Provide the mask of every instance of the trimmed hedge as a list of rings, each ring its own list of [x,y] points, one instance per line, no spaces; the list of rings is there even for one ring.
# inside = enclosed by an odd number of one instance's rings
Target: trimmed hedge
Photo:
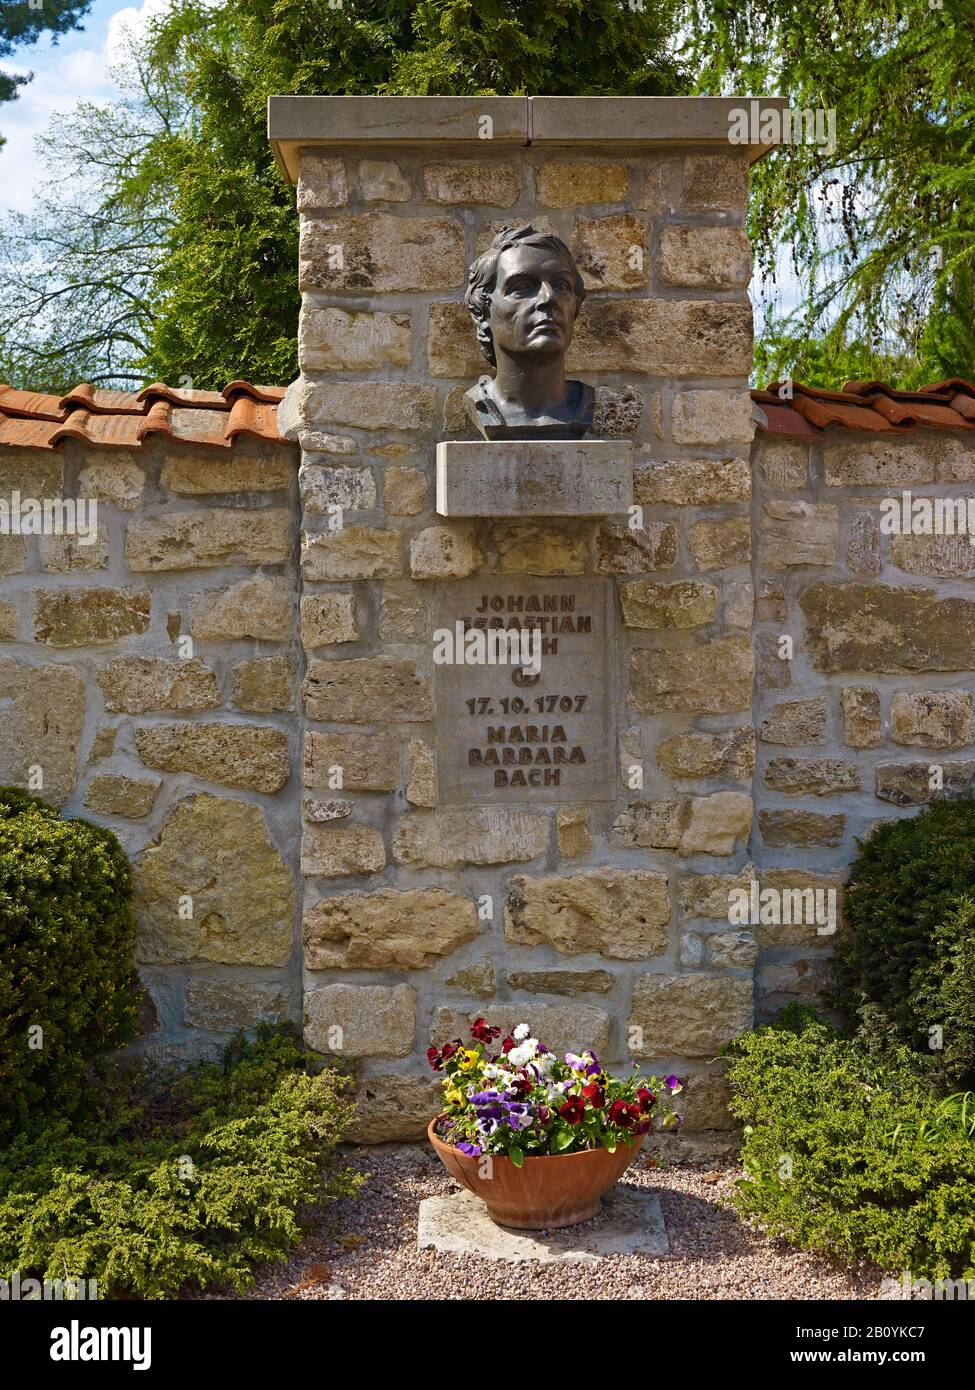
[[[129,1042],[137,1033],[139,982],[133,963],[135,928],[131,905],[131,869],[114,834],[82,820],[64,820],[50,806],[18,789],[0,788],[0,1140],[43,1112],[71,1113],[82,1100],[87,1072],[95,1060]]]
[[[184,1072],[131,1069],[110,1075],[107,1086],[92,1090],[83,1120],[57,1118],[33,1136],[22,1134],[0,1156],[0,1279],[19,1269],[21,1277],[97,1280],[99,1297],[174,1298],[187,1289],[230,1283],[240,1291],[250,1283],[256,1262],[283,1258],[301,1239],[300,1207],[357,1192],[361,1177],[334,1167],[334,1152],[353,1116],[352,1080],[330,1069],[317,1072],[288,1025],[263,1028],[256,1043],[235,1038],[221,1064],[202,1063]]]
[[[838,943],[832,962],[836,984],[830,1000],[862,1034],[885,1035],[927,1057],[933,1080],[944,1089],[975,1086],[975,948],[972,944],[975,892],[975,799],[935,803],[917,815],[878,826],[863,842],[850,871],[845,900],[851,933]],[[939,1027],[941,1048],[930,1030]]]
[[[927,961],[932,935],[965,892],[975,892],[975,799],[936,802],[917,815],[881,824],[863,841],[850,873],[844,901],[852,932],[838,944],[833,960],[837,984],[834,1003],[852,1020],[867,1001],[881,1006],[909,1045],[919,1046],[918,1022],[911,1003],[911,981],[916,969]]]
[[[787,1011],[790,1018],[741,1036],[729,1047],[733,1113],[746,1122],[742,1159],[747,1176],[737,1184],[736,1208],[769,1231],[804,1249],[823,1251],[850,1260],[866,1257],[887,1270],[929,1278],[975,1278],[975,1096],[971,1092],[938,1099],[927,1083],[919,1059],[906,1048],[874,1054],[855,1040],[846,1039],[806,1011]]]

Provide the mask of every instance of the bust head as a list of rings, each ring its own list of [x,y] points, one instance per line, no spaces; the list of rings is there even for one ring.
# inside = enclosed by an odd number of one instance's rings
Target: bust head
[[[497,365],[498,352],[543,358],[556,353],[564,357],[570,343],[574,322],[587,292],[568,246],[557,236],[536,231],[529,223],[520,227],[503,229],[494,239],[489,249],[476,259],[470,268],[465,298],[482,352],[493,367]]]
[[[482,352],[497,372],[493,380],[485,377],[465,395],[469,416],[486,437],[570,438],[582,435],[592,424],[593,389],[579,381],[565,381],[564,365],[576,318],[587,292],[569,248],[558,236],[542,233],[528,225],[503,229],[470,268],[465,298]]]

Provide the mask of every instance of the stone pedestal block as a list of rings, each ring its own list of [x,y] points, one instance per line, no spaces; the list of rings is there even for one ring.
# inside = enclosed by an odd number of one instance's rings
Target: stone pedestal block
[[[598,517],[624,514],[633,502],[632,446],[628,441],[580,440],[442,442],[437,445],[437,512],[444,517]]]

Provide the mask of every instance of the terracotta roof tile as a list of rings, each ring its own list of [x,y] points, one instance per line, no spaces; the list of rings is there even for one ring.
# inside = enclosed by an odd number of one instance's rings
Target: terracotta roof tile
[[[901,391],[878,381],[848,381],[840,392],[805,386],[795,381],[789,384],[791,396],[779,395],[785,384],[777,382],[751,393],[760,429],[769,434],[803,438],[819,436],[830,426],[865,432],[906,433],[918,428],[947,429],[975,429],[975,384],[956,378],[912,391]]]
[[[219,392],[170,387],[156,382],[137,393],[107,390],[83,382],[64,396],[30,392],[0,384],[0,448],[55,448],[66,439],[74,439],[96,449],[138,449],[159,435],[187,445],[232,449],[241,434],[281,445],[286,442],[277,430],[276,409],[285,394],[285,388],[256,385],[236,380]]]

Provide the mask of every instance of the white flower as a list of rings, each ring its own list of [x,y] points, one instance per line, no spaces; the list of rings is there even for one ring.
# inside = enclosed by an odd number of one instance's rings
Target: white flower
[[[529,1026],[523,1023],[517,1026],[513,1031],[512,1035],[515,1040],[519,1042],[527,1038],[530,1032]]]
[[[508,1065],[516,1068],[524,1066],[530,1061],[534,1059],[537,1046],[537,1039],[528,1037],[518,1046],[510,1050],[507,1056]]]

